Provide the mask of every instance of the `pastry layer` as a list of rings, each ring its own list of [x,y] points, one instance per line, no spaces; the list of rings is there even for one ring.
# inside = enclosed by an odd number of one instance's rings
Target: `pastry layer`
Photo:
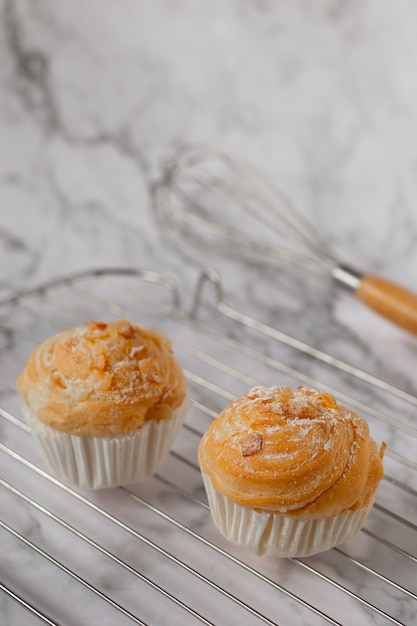
[[[64,331],[40,344],[32,353],[17,382],[19,391],[29,411],[45,424],[57,430],[77,435],[102,436],[125,434],[139,428],[148,420],[170,419],[173,411],[182,404],[186,395],[187,385],[181,368],[174,358],[171,343],[165,335],[153,328],[130,324],[126,319],[109,324],[91,321],[82,326]]]
[[[199,460],[202,471],[210,477],[214,489],[238,504],[261,510],[281,512],[301,519],[316,519],[366,507],[371,503],[378,483],[383,476],[382,457],[385,445],[378,450],[376,443],[369,435],[368,425],[362,417],[342,406],[330,394],[301,387],[296,392],[287,387],[255,387],[245,396],[234,401],[215,419],[202,439],[199,448]]]

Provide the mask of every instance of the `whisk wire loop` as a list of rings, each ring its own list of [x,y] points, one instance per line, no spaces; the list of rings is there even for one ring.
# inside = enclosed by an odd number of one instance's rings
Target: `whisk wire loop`
[[[168,162],[160,180],[153,188],[153,208],[160,227],[167,238],[198,249],[205,249],[228,258],[237,259],[272,268],[285,266],[303,271],[307,270],[333,279],[335,283],[354,293],[358,299],[388,319],[417,335],[417,295],[406,289],[373,275],[365,275],[338,260],[325,242],[270,178],[266,176],[243,159],[234,157],[207,146],[184,146],[177,151]],[[248,221],[241,218],[243,212],[255,219],[256,225],[247,232],[235,226]],[[285,240],[285,246],[269,242],[271,234]],[[288,246],[289,240],[303,249],[302,255]],[[264,228],[265,238],[253,236],[260,227]],[[220,214],[222,219],[217,220],[213,217]]]
[[[306,269],[327,277],[339,263],[328,247],[281,190],[265,175],[243,159],[235,157],[207,146],[183,147],[168,160],[163,176],[154,189],[154,207],[161,227],[169,238],[231,258],[236,258],[270,267],[277,267],[285,263],[299,269]],[[227,218],[231,219],[232,208],[238,211],[236,220],[240,223],[239,212],[243,211],[272,233],[301,246],[303,253],[295,252],[290,247],[267,243],[266,239],[260,239],[226,222]],[[201,198],[203,190],[214,196],[203,202]],[[222,219],[216,220],[213,216],[222,213]],[[192,184],[192,192],[185,191]]]

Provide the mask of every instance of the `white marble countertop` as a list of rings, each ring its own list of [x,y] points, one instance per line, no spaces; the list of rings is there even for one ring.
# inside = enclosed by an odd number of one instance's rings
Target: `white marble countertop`
[[[223,259],[166,242],[156,227],[150,207],[150,192],[167,157],[182,143],[206,142],[249,159],[283,188],[340,258],[365,272],[376,273],[417,292],[417,7],[412,0],[283,2],[269,0],[221,1],[58,0],[0,0],[0,296],[4,298],[53,278],[86,269],[131,267],[161,272],[177,279],[187,311],[201,270],[214,267],[221,274],[227,304],[416,398],[417,392],[417,339],[369,310],[343,289],[308,273],[295,275],[286,269],[270,270]],[[264,565],[240,552],[232,554],[317,608],[313,613],[276,588],[280,610],[264,605],[264,584],[261,580],[257,597],[248,571],[201,554],[196,564],[192,545],[180,539],[182,560],[243,600],[265,610],[272,623],[330,623],[350,624],[414,624],[417,619],[417,589],[396,555],[392,579],[412,591],[403,596],[391,587],[380,593],[370,587],[364,565],[358,573],[339,563],[332,552],[313,561],[320,571],[360,594],[362,580],[367,601],[381,610],[377,613],[298,566]],[[416,560],[415,403],[358,385],[351,392],[349,374],[319,366],[302,352],[270,349],[273,356],[319,381],[407,424],[405,432],[371,419],[375,437],[385,437],[395,454],[404,454],[411,463],[396,471],[394,455],[387,458],[389,474],[407,485],[399,494],[391,494],[394,482],[386,482],[369,532],[380,532],[384,525],[382,507],[393,507],[407,522],[394,532],[415,533],[402,547]],[[0,566],[5,584],[57,622],[66,624],[125,623],[115,609],[60,573],[56,581],[52,563],[40,565],[31,550],[3,529],[1,542],[11,550]],[[91,567],[81,567],[79,574],[148,624],[201,623],[201,619],[182,610],[151,586],[137,605],[128,594],[122,577],[87,545],[76,545],[68,566],[78,572],[79,564],[97,558],[98,578]],[[213,623],[263,623],[238,605],[235,618],[228,598],[199,581],[179,590],[165,581],[165,585]],[[24,501],[7,491],[0,507],[29,540],[41,535],[44,548],[66,563],[61,536],[47,515],[27,513]],[[112,542],[112,523],[79,502],[68,518],[120,556],[129,557],[129,537]],[[179,513],[168,490],[150,494],[150,502],[163,503],[165,512],[218,545],[205,508],[200,516],[184,504]],[[93,496],[91,501],[143,532],[121,493]],[[40,623],[38,618],[6,593],[0,599],[1,624]],[[387,577],[387,549],[370,548],[368,535],[359,538],[348,553],[367,562],[372,551],[372,568]],[[144,576],[164,586],[164,577],[173,575],[168,566],[160,572],[148,547],[133,566]],[[46,497],[44,506],[65,517],[65,499],[56,486],[32,485]],[[19,452],[36,463],[25,431],[17,435]],[[232,337],[245,343],[254,341],[240,325],[232,327],[223,319]],[[2,422],[0,436],[8,444],[14,425]],[[215,348],[218,361],[229,362],[229,346]],[[175,534],[164,535],[163,546],[174,551]],[[39,585],[32,578],[19,573],[39,568]],[[25,475],[16,474],[16,489],[24,489]],[[145,485],[137,493],[144,498],[151,489]],[[43,541],[50,533],[54,550]],[[7,454],[3,474],[11,471]],[[201,316],[210,319],[202,304]],[[53,600],[46,599],[51,584]],[[246,374],[258,380],[259,372]]]

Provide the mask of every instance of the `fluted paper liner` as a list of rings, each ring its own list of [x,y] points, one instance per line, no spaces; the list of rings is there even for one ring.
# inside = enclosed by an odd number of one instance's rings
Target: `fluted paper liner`
[[[61,432],[45,425],[25,410],[26,418],[30,426],[36,447],[44,463],[53,475],[59,479],[77,486],[96,489],[140,482],[152,476],[168,455],[178,431],[191,405],[191,400],[187,397],[182,405],[174,411],[171,418],[159,421],[151,420],[135,432],[120,436],[107,437],[78,436]]]
[[[213,520],[217,528],[229,541],[244,547],[259,556],[282,557],[306,557],[329,549],[347,540],[359,531],[365,522],[372,508],[372,504],[366,508],[350,511],[328,518],[303,520],[290,517],[276,512],[258,511],[250,507],[245,507],[235,503],[225,496],[214,489],[209,477],[203,473],[203,478]]]

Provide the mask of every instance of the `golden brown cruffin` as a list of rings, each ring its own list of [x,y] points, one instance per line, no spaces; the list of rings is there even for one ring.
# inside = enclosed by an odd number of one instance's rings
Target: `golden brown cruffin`
[[[262,511],[276,512],[297,519],[317,519],[367,507],[372,504],[375,491],[383,473],[382,460],[385,444],[378,450],[376,443],[370,436],[367,423],[361,416],[339,404],[330,394],[302,387],[294,391],[287,387],[254,387],[247,395],[234,401],[214,420],[201,440],[198,455],[201,469],[210,479],[214,489],[239,505]]]
[[[185,399],[187,388],[186,380],[181,368],[174,358],[171,343],[165,335],[153,328],[131,323],[125,319],[110,323],[90,321],[82,326],[63,331],[40,344],[31,354],[25,368],[18,377],[18,388],[28,411],[44,424],[64,433],[86,436],[99,436],[120,435],[139,429],[149,420],[165,420],[170,418],[174,409],[180,406]]]

